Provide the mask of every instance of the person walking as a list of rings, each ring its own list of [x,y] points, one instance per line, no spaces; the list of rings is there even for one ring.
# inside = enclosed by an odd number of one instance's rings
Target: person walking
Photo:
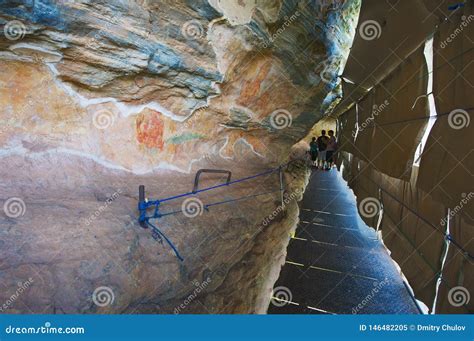
[[[326,131],[322,129],[321,133],[321,137],[320,135],[317,140],[318,151],[318,155],[317,160],[318,158],[317,166],[321,169],[325,169],[326,165],[326,152],[328,140],[328,138],[326,135]]]
[[[309,145],[310,145],[310,153],[312,164],[312,166],[316,166],[317,159],[318,153],[318,146],[316,141],[316,137],[313,137],[312,140]]]
[[[337,143],[336,139],[334,135],[334,131],[329,129],[328,134],[329,135],[328,140],[326,152],[326,160],[327,166],[326,164],[327,170],[329,170],[333,167],[334,163],[335,153],[337,150]]]

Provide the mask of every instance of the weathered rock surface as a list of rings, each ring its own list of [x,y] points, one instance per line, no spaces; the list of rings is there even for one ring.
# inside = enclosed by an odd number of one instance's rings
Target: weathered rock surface
[[[338,95],[338,70],[345,59],[360,1],[196,1],[4,1],[0,2],[0,62],[2,73],[0,80],[0,201],[5,207],[12,197],[24,202],[20,216],[3,211],[0,218],[0,302],[2,311],[62,313],[101,312],[218,312],[235,313],[264,312],[285,253],[286,244],[298,215],[295,191],[304,188],[306,171],[295,166],[286,173],[286,193],[292,200],[262,229],[262,222],[279,207],[279,192],[215,207],[192,220],[181,215],[160,218],[158,225],[174,242],[186,260],[180,263],[165,242],[162,246],[137,224],[137,186],[144,183],[151,198],[160,198],[190,190],[196,168],[232,168],[234,178],[250,175],[286,161],[292,145],[305,135]],[[204,193],[198,197],[205,203],[279,189],[279,178],[275,174],[233,187]],[[95,289],[102,286],[112,289],[114,302],[102,307],[91,300]],[[18,285],[31,278],[33,283],[17,295]],[[223,179],[207,176],[203,185],[211,185]],[[179,208],[183,199],[170,203],[169,209]],[[191,301],[187,298],[198,288],[199,292]]]

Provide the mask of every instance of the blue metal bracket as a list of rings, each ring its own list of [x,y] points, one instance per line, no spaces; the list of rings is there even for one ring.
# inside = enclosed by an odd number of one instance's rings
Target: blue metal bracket
[[[165,240],[172,249],[179,260],[182,261],[184,260],[175,246],[158,227],[150,223],[150,219],[156,219],[162,217],[161,213],[159,212],[160,200],[155,200],[149,201],[145,196],[145,186],[140,184],[139,189],[139,203],[138,201],[139,218],[138,220],[141,227],[146,228],[150,227],[152,230],[152,235],[154,239],[162,243],[163,239]],[[147,217],[147,209],[154,206],[155,207],[153,215]]]

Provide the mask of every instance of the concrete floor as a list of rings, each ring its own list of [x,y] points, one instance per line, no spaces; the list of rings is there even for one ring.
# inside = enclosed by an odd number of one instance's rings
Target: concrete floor
[[[314,170],[300,206],[300,221],[294,237],[290,241],[286,263],[282,269],[280,276],[274,287],[274,298],[268,310],[268,314],[415,314],[419,312],[403,281],[389,255],[372,228],[367,227],[358,215],[355,198],[335,168],[330,171]]]

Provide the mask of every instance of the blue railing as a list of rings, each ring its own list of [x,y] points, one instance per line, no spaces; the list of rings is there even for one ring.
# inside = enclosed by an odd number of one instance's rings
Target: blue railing
[[[159,218],[184,212],[184,208],[177,210],[166,212],[160,212],[160,204],[185,197],[194,196],[199,193],[205,192],[216,189],[229,186],[278,172],[279,174],[280,188],[276,190],[263,192],[255,194],[224,200],[202,205],[202,210],[209,211],[209,207],[247,199],[277,192],[281,192],[281,199],[283,203],[283,168],[291,162],[288,162],[277,167],[254,175],[234,180],[231,180],[232,172],[227,170],[211,169],[202,169],[197,172],[195,177],[194,186],[192,191],[176,195],[161,199],[151,200],[146,199],[145,194],[145,185],[139,185],[139,197],[138,208],[139,212],[138,223],[144,228],[151,228],[153,237],[161,242],[164,239],[171,248],[180,261],[184,260],[176,247],[168,237],[155,225],[150,222],[150,220]],[[198,189],[199,185],[199,177],[203,172],[212,173],[218,173],[227,174],[227,182],[202,189]],[[153,215],[147,215],[147,210],[154,207]]]

